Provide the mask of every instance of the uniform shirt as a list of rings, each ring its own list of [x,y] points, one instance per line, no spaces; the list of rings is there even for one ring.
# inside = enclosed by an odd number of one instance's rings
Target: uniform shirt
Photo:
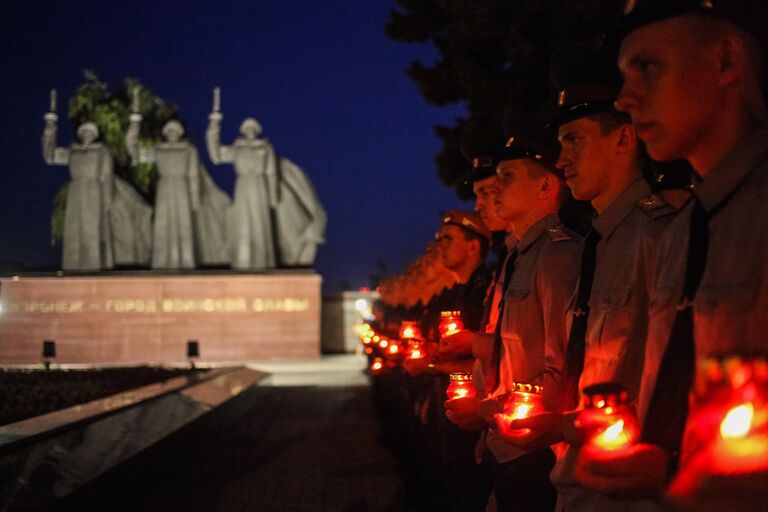
[[[492,351],[493,337],[499,315],[498,306],[502,297],[507,259],[511,256],[517,242],[516,238],[513,233],[508,233],[505,239],[505,255],[499,263],[496,273],[489,286],[484,302],[484,324],[480,324],[480,332],[475,333],[475,338],[480,342],[486,344]],[[490,371],[496,371],[489,368],[490,359],[484,358],[476,358],[472,369],[474,386],[478,396],[483,397],[486,393],[485,375]]]
[[[764,124],[741,140],[731,152],[696,185],[693,192],[710,215],[708,224],[710,237],[707,262],[693,306],[695,351],[697,359],[726,352],[767,352],[768,346],[768,284],[766,267],[768,263],[768,214],[765,203],[768,196],[768,124]],[[693,207],[692,201],[670,225],[662,242],[657,284],[652,296],[647,350],[639,401],[640,417],[644,418],[656,381],[657,372],[668,343],[678,303],[682,293],[688,249],[690,218]],[[684,441],[683,458],[686,451]]]
[[[640,178],[620,193],[608,207],[593,220],[593,228],[602,236],[596,248],[596,262],[585,342],[585,356],[584,367],[579,383],[579,390],[596,383],[612,381],[618,382],[626,387],[630,402],[634,402],[638,395],[645,351],[649,304],[659,239],[677,211],[659,197],[651,195],[651,190],[645,180]],[[578,450],[562,442],[555,450],[558,457],[551,479],[558,491],[561,505],[568,511],[615,510],[629,510],[625,502],[614,501],[577,486],[572,473]],[[574,295],[568,314],[573,313]]]
[[[504,309],[501,318],[501,330],[502,346],[500,362],[500,383],[492,395],[496,396],[509,392],[511,383],[516,382],[544,385],[545,396],[556,394],[563,363],[567,341],[566,308],[578,277],[580,248],[580,237],[566,230],[560,223],[557,215],[550,215],[531,226],[516,244],[517,256],[515,267],[505,294]],[[502,464],[525,453],[502,441],[495,430],[491,429],[488,434],[487,443],[495,458]]]

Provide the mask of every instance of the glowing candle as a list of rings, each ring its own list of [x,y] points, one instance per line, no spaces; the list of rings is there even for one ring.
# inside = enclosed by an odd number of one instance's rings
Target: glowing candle
[[[694,398],[689,417],[688,450],[708,456],[710,462],[704,465],[710,474],[748,473],[768,470],[768,360],[762,356],[752,356],[746,357],[731,355],[699,360],[694,388]]]
[[[513,383],[511,387],[511,392],[503,406],[503,411],[499,413],[495,414],[496,423],[500,431],[508,435],[522,434],[526,433],[530,429],[513,429],[509,426],[512,421],[533,416],[544,412],[544,408],[541,394],[542,392],[542,386],[523,383]]]
[[[472,373],[450,373],[450,383],[446,391],[447,396],[449,400],[468,397],[475,397],[476,393],[475,389],[472,384]]]
[[[416,321],[403,321],[400,328],[399,335],[400,339],[404,340],[408,340],[417,338],[421,338],[421,333]]]
[[[424,342],[412,339],[408,343],[407,348],[407,352],[406,357],[409,359],[420,359],[426,357],[426,353],[425,349]]]
[[[440,334],[441,338],[447,336],[455,334],[464,329],[464,325],[462,320],[460,311],[443,311],[441,314],[441,319],[438,325],[438,330]]]
[[[374,358],[371,364],[370,369],[371,373],[374,374],[380,373],[382,371],[384,367],[384,362],[382,358],[378,357]]]
[[[627,405],[627,392],[619,383],[600,383],[588,387],[583,390],[583,401],[584,409],[580,412],[575,421],[575,425],[585,439],[586,444],[604,451],[614,451],[628,447],[635,442],[639,434],[639,426],[634,415]]]
[[[743,473],[764,470],[768,468],[768,434],[753,432],[755,416],[754,404],[748,402],[731,408],[725,416],[720,425],[719,434],[713,453],[713,457],[717,469],[724,472],[736,472]]]

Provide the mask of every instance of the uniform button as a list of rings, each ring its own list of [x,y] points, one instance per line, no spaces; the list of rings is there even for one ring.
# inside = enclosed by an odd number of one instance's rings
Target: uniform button
[[[651,198],[646,198],[648,199],[643,200],[643,205],[646,206],[653,206],[655,203],[656,205],[656,200]]]
[[[558,232],[559,231],[559,227],[557,226],[552,226],[548,228],[547,228],[549,232],[554,233]]]

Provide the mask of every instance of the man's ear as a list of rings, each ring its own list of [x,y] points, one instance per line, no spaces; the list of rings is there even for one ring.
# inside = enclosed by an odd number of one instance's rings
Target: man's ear
[[[546,198],[550,196],[557,191],[557,177],[551,172],[546,172],[541,178],[540,183],[539,181],[538,196],[541,198]]]
[[[730,34],[719,41],[714,50],[716,57],[719,71],[718,82],[722,85],[730,85],[746,74],[749,67],[750,53],[745,40],[735,34]]]
[[[471,254],[480,254],[481,244],[479,240],[474,238],[473,238],[468,241],[470,242],[468,248]]]
[[[627,123],[622,125],[616,129],[615,138],[615,148],[617,154],[628,154],[626,153],[634,154],[637,150],[637,134],[635,126]]]

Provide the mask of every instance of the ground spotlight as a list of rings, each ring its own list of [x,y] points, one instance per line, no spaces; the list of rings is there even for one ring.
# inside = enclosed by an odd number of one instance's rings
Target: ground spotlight
[[[199,342],[196,340],[187,340],[187,358],[189,362],[191,368],[195,369],[195,360],[200,357],[199,346]]]
[[[42,352],[43,364],[46,370],[48,371],[53,363],[55,363],[56,355],[56,344],[54,340],[44,340],[42,343]]]

